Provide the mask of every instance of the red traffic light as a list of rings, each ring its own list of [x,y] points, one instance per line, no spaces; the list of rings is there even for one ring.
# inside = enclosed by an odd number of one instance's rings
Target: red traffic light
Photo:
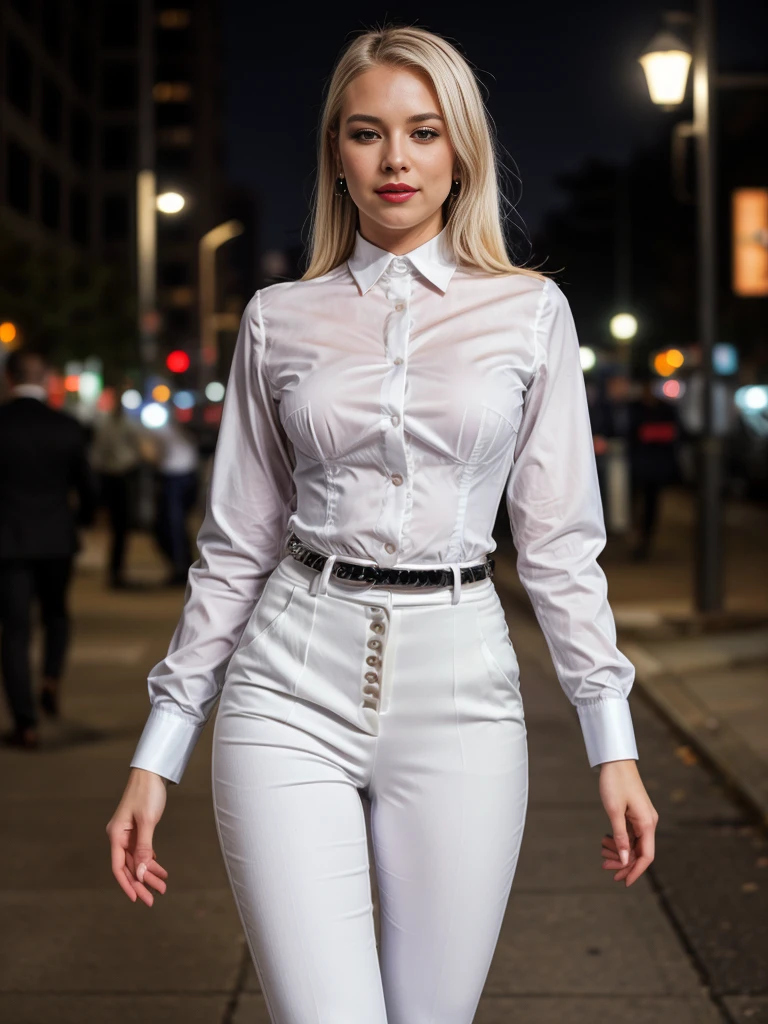
[[[166,363],[168,370],[174,373],[183,373],[190,367],[190,359],[187,353],[181,350],[177,350],[170,353],[167,358]]]

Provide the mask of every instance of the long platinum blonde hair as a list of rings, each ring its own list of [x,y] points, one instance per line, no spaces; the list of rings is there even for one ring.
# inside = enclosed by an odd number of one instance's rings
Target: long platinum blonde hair
[[[318,152],[318,171],[313,193],[308,266],[301,279],[308,280],[324,275],[345,261],[354,250],[357,210],[349,195],[335,196],[336,170],[332,134],[338,131],[345,88],[359,75],[377,66],[402,67],[428,76],[438,97],[459,168],[461,187],[458,197],[448,196],[443,208],[443,221],[458,264],[473,266],[494,275],[522,274],[546,280],[546,273],[512,264],[507,253],[502,228],[502,195],[499,189],[495,129],[483,102],[476,77],[460,52],[441,36],[419,27],[388,26],[358,35],[342,53],[333,70],[321,116]]]

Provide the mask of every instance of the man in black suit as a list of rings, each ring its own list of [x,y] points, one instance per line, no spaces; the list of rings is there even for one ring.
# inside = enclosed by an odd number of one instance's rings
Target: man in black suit
[[[35,598],[39,601],[45,640],[41,705],[52,717],[58,713],[58,689],[63,670],[69,635],[67,593],[75,553],[79,550],[77,525],[92,522],[96,500],[95,484],[88,462],[84,430],[72,416],[48,407],[45,384],[48,368],[42,354],[20,348],[9,355],[4,368],[11,399],[0,407],[0,666],[7,700],[15,728],[2,738],[5,744],[34,750],[38,746],[37,717],[30,670],[31,613]],[[72,491],[78,494],[77,511],[71,506]]]

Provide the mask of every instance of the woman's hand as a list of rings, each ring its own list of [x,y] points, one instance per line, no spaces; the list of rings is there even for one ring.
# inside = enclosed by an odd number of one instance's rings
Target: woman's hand
[[[629,886],[642,874],[654,859],[655,847],[655,831],[659,816],[652,804],[642,782],[634,759],[605,762],[601,765],[599,786],[602,803],[611,822],[612,832],[604,837],[602,843],[603,870],[616,870],[614,881],[626,880],[624,885]]]
[[[153,772],[132,767],[126,788],[119,804],[106,829],[111,848],[112,872],[123,890],[134,903],[138,897],[150,907],[155,899],[148,886],[152,887],[162,894],[166,892],[167,871],[156,862],[153,841],[154,829],[162,815],[166,804],[168,780]]]

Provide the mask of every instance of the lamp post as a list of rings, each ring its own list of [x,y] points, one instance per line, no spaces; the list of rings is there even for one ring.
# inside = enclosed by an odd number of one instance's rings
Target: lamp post
[[[694,51],[669,31],[660,32],[638,58],[645,72],[652,100],[667,110],[673,109],[683,101],[689,69],[693,65],[693,92],[694,120],[681,133],[695,137],[697,165],[698,302],[697,323],[702,359],[703,393],[703,424],[698,446],[697,475],[697,523],[695,553],[695,602],[699,612],[720,612],[723,604],[722,503],[722,443],[715,430],[713,411],[713,349],[717,334],[716,183],[714,87],[715,69],[715,0],[699,0],[696,16],[676,11],[667,17],[680,23],[692,21],[694,33]]]
[[[241,234],[244,229],[240,222],[233,219],[220,224],[202,236],[199,242],[199,332],[200,340],[198,370],[198,383],[201,394],[205,393],[205,387],[210,381],[218,361],[218,330],[230,327],[236,330],[239,325],[239,317],[234,314],[216,313],[216,254],[219,247],[231,239]]]

